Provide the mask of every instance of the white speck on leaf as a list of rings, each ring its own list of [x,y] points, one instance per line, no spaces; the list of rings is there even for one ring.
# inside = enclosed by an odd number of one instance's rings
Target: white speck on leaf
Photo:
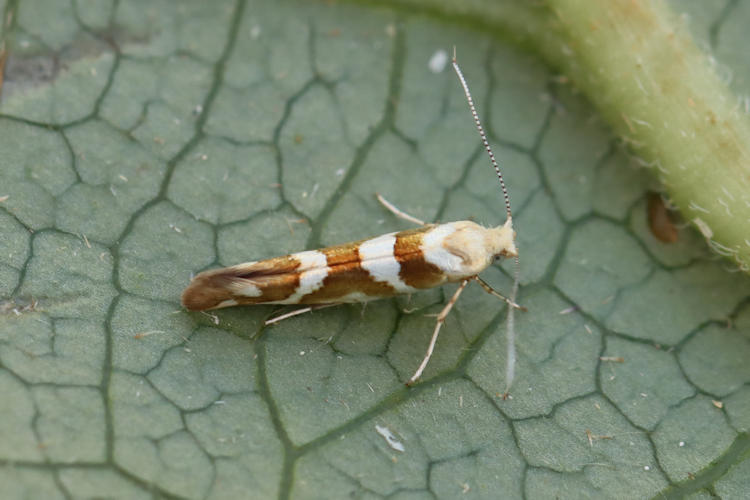
[[[212,318],[211,319],[215,325],[219,325],[220,321],[218,316],[214,314],[205,312],[206,311],[201,311],[201,313],[202,313],[210,318]]]
[[[387,427],[376,425],[375,428],[377,433],[383,437],[386,441],[389,446],[393,449],[400,452],[404,452],[405,448],[403,444],[398,440],[391,430]]]
[[[431,57],[428,63],[428,67],[432,73],[441,73],[445,68],[447,64],[448,60],[448,54],[445,50],[441,49],[435,52]]]

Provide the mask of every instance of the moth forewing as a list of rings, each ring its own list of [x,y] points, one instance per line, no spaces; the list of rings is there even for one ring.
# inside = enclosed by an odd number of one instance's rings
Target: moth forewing
[[[497,256],[516,256],[512,227],[509,219],[503,227],[485,228],[471,221],[460,221],[436,225],[425,225],[420,228],[382,235],[374,238],[258,261],[249,262],[225,268],[206,271],[196,275],[182,294],[182,303],[188,310],[206,310],[240,305],[263,304],[320,304],[360,302],[415,292],[472,277],[487,268]]]
[[[506,376],[506,394],[513,377],[515,354],[513,343],[513,310],[520,307],[514,302],[518,285],[518,257],[508,195],[501,173],[483,130],[466,82],[456,62],[454,53],[453,66],[461,83],[480,137],[498,177],[505,203],[507,218],[502,226],[486,228],[471,221],[460,221],[441,224],[427,224],[403,212],[378,194],[378,200],[396,216],[422,226],[414,229],[391,233],[364,240],[206,271],[195,276],[182,295],[182,303],[188,310],[203,310],[250,304],[307,304],[303,311],[309,311],[312,307],[366,301],[416,292],[451,282],[458,282],[459,286],[438,317],[425,357],[407,385],[413,383],[420,377],[432,354],[442,324],[463,290],[470,281],[477,281],[484,290],[504,300],[510,305],[507,318],[508,330],[508,364]],[[516,273],[511,298],[505,298],[478,277],[498,257],[513,257],[516,261]],[[270,324],[298,313],[294,312],[266,321]]]

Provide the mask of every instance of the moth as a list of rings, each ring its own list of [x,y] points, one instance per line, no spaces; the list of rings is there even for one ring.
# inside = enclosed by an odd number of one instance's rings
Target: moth
[[[347,303],[363,302],[403,294],[408,294],[450,283],[459,283],[458,288],[439,314],[427,351],[419,367],[406,384],[411,385],[421,376],[430,359],[442,325],[450,311],[469,282],[476,281],[484,290],[510,304],[507,320],[508,353],[506,371],[506,395],[512,381],[515,357],[513,309],[525,309],[515,303],[518,287],[519,263],[508,193],[502,175],[476,111],[468,86],[457,62],[454,51],[452,64],[461,84],[478,131],[500,183],[507,215],[505,223],[497,227],[486,228],[468,220],[438,224],[426,223],[401,211],[379,194],[377,199],[395,215],[421,226],[414,229],[391,233],[364,240],[201,272],[194,277],[182,295],[182,304],[189,310],[208,310],[240,305],[261,304],[300,304],[308,306],[268,320],[267,325],[318,308]],[[514,284],[510,298],[505,297],[477,276],[498,258],[515,258],[516,266]]]

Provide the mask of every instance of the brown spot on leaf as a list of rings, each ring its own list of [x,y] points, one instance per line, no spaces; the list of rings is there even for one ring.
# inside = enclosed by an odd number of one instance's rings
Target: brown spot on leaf
[[[648,221],[649,227],[652,233],[656,238],[665,243],[675,243],[678,239],[678,232],[671,215],[659,193],[649,192],[647,200],[648,206]]]

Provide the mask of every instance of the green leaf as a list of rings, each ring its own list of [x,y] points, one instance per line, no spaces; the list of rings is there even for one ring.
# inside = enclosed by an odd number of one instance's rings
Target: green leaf
[[[10,22],[3,31],[8,51],[0,109],[0,305],[0,497],[339,498],[526,498],[744,496],[750,459],[750,279],[711,253],[698,233],[680,223],[675,244],[657,241],[647,225],[646,193],[659,186],[580,93],[526,48],[536,46],[511,30],[506,42],[487,32],[497,13],[476,24],[447,19],[456,7],[442,4],[412,15],[403,8],[294,2],[25,1],[0,4]],[[429,60],[454,45],[509,187],[522,264],[520,300],[530,311],[516,315],[518,360],[515,384],[505,401],[505,306],[472,284],[447,319],[423,380],[409,389],[404,386],[424,355],[435,318],[456,285],[405,297],[321,310],[264,327],[277,307],[259,306],[189,314],[178,305],[181,291],[199,270],[367,237],[409,227],[378,206],[375,191],[418,218],[445,221],[467,219],[494,225],[505,221],[502,197],[451,66],[434,73]],[[691,29],[735,75],[731,85],[739,95],[749,91],[742,29],[750,15],[742,2],[673,4],[689,13]],[[512,287],[512,263],[501,263],[482,274],[500,292]],[[534,12],[512,7],[508,23],[536,28]]]

